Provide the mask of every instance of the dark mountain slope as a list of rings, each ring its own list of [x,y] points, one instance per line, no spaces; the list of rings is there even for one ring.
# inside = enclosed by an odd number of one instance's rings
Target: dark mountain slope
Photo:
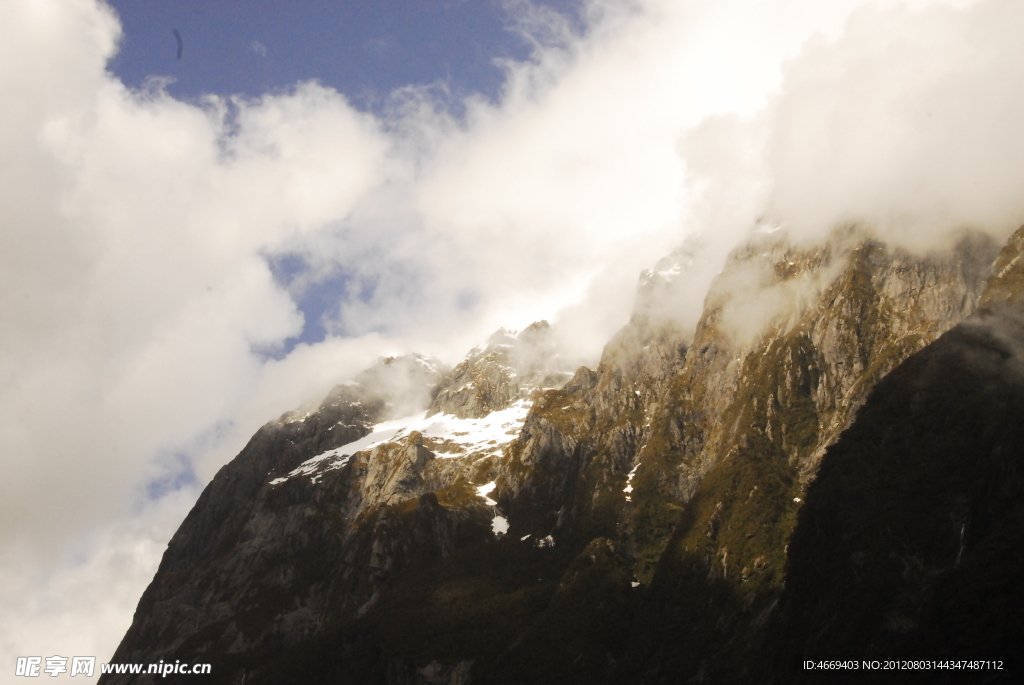
[[[829,452],[807,494],[791,544],[787,585],[773,642],[779,654],[854,655],[877,658],[917,656],[987,659],[1017,656],[1024,626],[1024,311],[1004,307],[963,323],[908,360],[878,384],[853,425]],[[963,673],[931,673],[927,682],[962,682]],[[838,682],[833,675],[810,673],[795,679],[801,682]],[[782,670],[788,683],[793,674]]]

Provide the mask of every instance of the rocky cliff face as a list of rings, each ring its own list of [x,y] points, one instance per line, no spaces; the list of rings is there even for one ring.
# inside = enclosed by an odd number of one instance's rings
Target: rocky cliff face
[[[822,499],[830,463],[873,388],[932,349],[929,345],[983,304],[988,312],[1020,297],[1018,257],[1024,242],[1019,232],[996,258],[997,247],[984,238],[967,236],[951,251],[921,256],[893,250],[854,229],[838,231],[821,247],[792,246],[776,234],[760,234],[733,254],[706,298],[704,314],[691,338],[660,305],[686,281],[685,263],[643,277],[635,317],[607,345],[597,368],[566,372],[543,322],[515,335],[501,330],[448,373],[422,358],[402,363],[421,375],[391,384],[361,376],[354,386],[340,386],[317,411],[268,424],[212,482],[174,538],[115,661],[194,660],[214,663],[214,682],[447,683],[747,681],[769,662],[770,637],[782,630],[801,646],[797,629],[817,588],[790,590],[813,555],[804,503]],[[414,405],[428,411],[399,420]]]
[[[517,335],[503,329],[496,332],[485,344],[473,349],[469,354],[437,387],[435,397],[428,410],[428,416],[440,413],[450,414],[462,419],[484,417],[494,411],[504,409],[516,401],[526,399],[535,390],[561,386],[572,373],[571,369],[566,368],[546,320],[533,324]]]
[[[996,260],[977,315],[963,322],[894,370],[873,389],[853,425],[828,452],[808,493],[791,541],[788,579],[765,651],[771,654],[856,652],[871,658],[909,654],[982,659],[1016,654],[1024,597],[1019,579],[1022,566],[1024,428],[1024,310],[1022,302],[1024,228],[1013,236]],[[776,661],[773,670],[779,682],[825,682],[821,674],[797,672],[792,661]],[[953,671],[930,672],[927,682],[964,682],[963,674]],[[984,674],[985,682],[1013,682],[1012,670]],[[872,682],[848,677],[827,682]]]

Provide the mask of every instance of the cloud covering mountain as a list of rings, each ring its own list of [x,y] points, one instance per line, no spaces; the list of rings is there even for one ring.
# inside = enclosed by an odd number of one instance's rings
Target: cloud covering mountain
[[[506,64],[507,84],[498,104],[470,98],[463,118],[444,111],[427,86],[396,91],[385,117],[362,113],[331,88],[308,82],[254,101],[219,97],[184,103],[167,96],[158,77],[143,91],[128,90],[104,68],[120,37],[116,16],[93,0],[16,1],[0,9],[7,36],[0,46],[0,89],[7,105],[0,117],[0,280],[0,408],[0,447],[5,469],[0,500],[0,602],[11,621],[0,632],[0,660],[41,652],[107,655],[112,651],[167,540],[200,488],[262,422],[322,394],[384,353],[418,350],[451,362],[498,326],[522,327],[539,318],[551,318],[581,359],[592,359],[629,314],[637,275],[688,237],[696,268],[678,316],[691,326],[702,307],[704,290],[737,240],[759,225],[814,240],[841,222],[863,222],[887,238],[921,250],[939,244],[968,224],[1003,238],[1024,219],[1024,133],[1014,117],[1024,103],[1024,49],[1012,30],[1024,21],[1024,8],[1009,0],[855,8],[859,2],[589,2],[583,7],[584,32],[525,3],[509,4],[510,21],[537,41],[531,61]],[[321,320],[305,320],[302,304],[314,292],[328,293]]]

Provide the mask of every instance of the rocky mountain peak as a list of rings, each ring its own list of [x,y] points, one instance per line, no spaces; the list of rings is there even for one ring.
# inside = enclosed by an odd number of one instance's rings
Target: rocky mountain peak
[[[212,482],[173,539],[114,661],[213,660],[218,682],[229,683],[586,683],[752,682],[793,682],[772,662],[775,647],[823,634],[832,646],[846,644],[846,613],[868,616],[875,646],[897,634],[932,639],[916,628],[943,614],[938,592],[957,593],[959,578],[972,578],[970,588],[990,588],[1005,575],[991,562],[1020,519],[1017,492],[998,490],[1005,481],[1019,489],[1020,420],[1019,327],[992,313],[1024,298],[1019,256],[1024,248],[1024,228],[1000,251],[982,236],[968,236],[952,249],[922,255],[891,247],[855,227],[838,230],[820,246],[792,245],[781,230],[757,235],[730,255],[707,295],[699,321],[688,332],[673,311],[686,287],[688,253],[682,249],[641,279],[635,315],[606,345],[597,368],[566,369],[552,327],[541,321],[519,333],[501,329],[450,370],[419,356],[388,358],[333,391],[316,410],[268,424]],[[900,592],[888,607],[862,595],[863,559],[875,558]],[[914,483],[915,501],[899,502],[899,488],[874,486],[889,474]],[[818,567],[840,574],[842,594],[821,589]],[[973,595],[954,598],[958,610],[986,603]],[[924,530],[936,544],[905,539],[904,530]],[[984,409],[965,413],[956,387]],[[1001,527],[988,498],[1005,510],[1011,525]],[[886,518],[901,506],[912,526]],[[839,614],[817,615],[818,596]],[[806,596],[787,590],[790,570]],[[970,369],[980,359],[988,365],[980,376]]]
[[[571,376],[574,369],[568,368],[558,349],[556,340],[547,321],[538,321],[518,333],[502,329],[495,332],[485,343],[474,348],[439,384],[436,395],[428,410],[428,417],[439,413],[450,414],[462,419],[486,417],[491,412],[505,409],[539,389],[562,386]]]

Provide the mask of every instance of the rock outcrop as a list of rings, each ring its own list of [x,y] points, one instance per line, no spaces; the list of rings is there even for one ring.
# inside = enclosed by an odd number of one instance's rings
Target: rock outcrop
[[[473,349],[469,354],[437,387],[435,397],[428,410],[428,416],[440,413],[450,414],[462,419],[484,417],[492,412],[506,408],[518,400],[527,398],[534,390],[561,386],[572,373],[566,367],[551,335],[549,322],[539,321],[517,334],[502,329],[493,334],[485,344]]]

